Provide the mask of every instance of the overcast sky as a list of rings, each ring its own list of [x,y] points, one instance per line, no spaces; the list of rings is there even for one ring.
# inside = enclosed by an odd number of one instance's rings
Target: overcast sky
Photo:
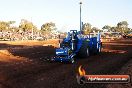
[[[46,22],[55,22],[58,29],[59,30],[67,31],[71,29],[79,29],[79,4],[80,0],[0,0],[0,20],[6,21],[13,20],[14,20],[19,24],[21,19],[26,19],[33,22],[33,23],[37,25],[37,26],[39,29],[41,25]],[[110,26],[114,26],[120,21],[128,21],[129,25],[129,27],[132,27],[132,0],[82,0],[82,19],[84,23],[87,22],[91,23],[93,27],[94,26],[100,28],[102,28],[104,25],[109,24]]]

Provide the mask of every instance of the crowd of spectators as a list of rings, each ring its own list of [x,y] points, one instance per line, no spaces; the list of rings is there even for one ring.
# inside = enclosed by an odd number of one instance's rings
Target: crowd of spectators
[[[3,41],[10,41],[23,40],[43,40],[50,39],[54,39],[58,38],[58,34],[54,33],[44,34],[39,33],[41,32],[30,32],[32,31],[25,32],[21,32],[23,31],[15,32],[7,31],[5,32],[0,32],[0,40]]]

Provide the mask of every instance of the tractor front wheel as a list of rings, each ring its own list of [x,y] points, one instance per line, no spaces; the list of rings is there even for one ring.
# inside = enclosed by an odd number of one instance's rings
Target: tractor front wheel
[[[75,62],[74,57],[71,61],[72,64]]]

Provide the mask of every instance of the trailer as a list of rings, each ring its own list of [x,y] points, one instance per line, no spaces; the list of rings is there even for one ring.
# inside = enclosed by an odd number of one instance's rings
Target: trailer
[[[60,47],[56,49],[56,56],[54,57],[54,61],[65,62],[69,62],[74,63],[76,58],[74,57],[76,56],[82,58],[89,57],[90,55],[97,54],[101,52],[101,44],[102,46],[100,39],[100,33],[95,34],[95,33],[90,34],[86,35],[83,35],[83,32],[82,34],[79,30],[79,32],[76,30],[70,30],[70,32],[68,32],[68,36],[65,38],[63,40],[60,44]]]

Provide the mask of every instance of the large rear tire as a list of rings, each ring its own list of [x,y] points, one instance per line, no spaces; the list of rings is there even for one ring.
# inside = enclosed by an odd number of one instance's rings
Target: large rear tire
[[[101,44],[98,50],[98,53],[102,52],[101,51]]]
[[[101,51],[101,45],[98,44],[97,46],[97,50],[96,50],[95,54],[99,54]]]
[[[78,56],[84,58],[90,56],[89,47],[88,46],[88,42],[84,41],[79,51]]]
[[[89,48],[87,46],[86,51],[86,55],[84,56],[89,57],[90,53],[89,55]]]

